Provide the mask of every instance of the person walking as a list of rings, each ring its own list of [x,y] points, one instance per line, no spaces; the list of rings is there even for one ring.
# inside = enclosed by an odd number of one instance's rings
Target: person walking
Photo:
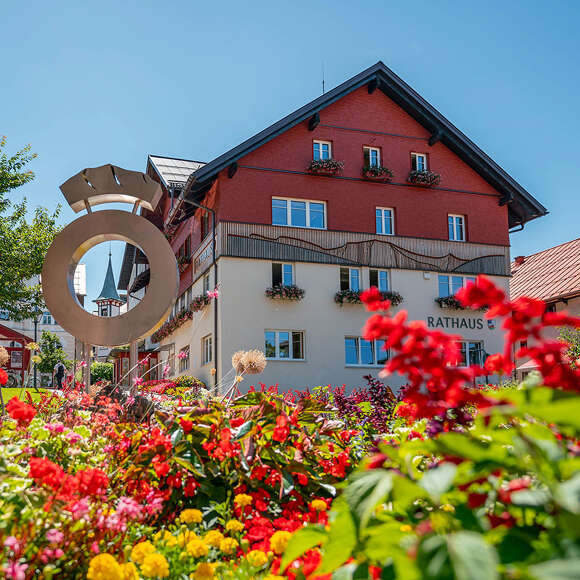
[[[55,365],[54,370],[54,376],[53,385],[54,385],[55,381],[58,389],[62,389],[62,384],[65,374],[66,370],[65,366],[61,361]]]

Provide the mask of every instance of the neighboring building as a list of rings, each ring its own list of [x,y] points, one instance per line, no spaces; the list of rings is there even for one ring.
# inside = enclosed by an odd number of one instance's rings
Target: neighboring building
[[[174,374],[189,373],[224,391],[232,382],[231,355],[239,349],[259,348],[266,352],[269,365],[262,375],[246,378],[243,387],[262,382],[286,389],[328,384],[355,387],[363,384],[363,374],[378,374],[387,356],[380,344],[363,341],[360,331],[369,315],[360,304],[336,304],[335,297],[376,285],[382,290],[399,292],[411,319],[423,320],[428,326],[462,334],[464,362],[480,362],[486,354],[502,350],[502,331],[478,312],[450,309],[449,301],[441,301],[479,273],[484,273],[507,291],[510,273],[509,230],[547,213],[544,207],[479,148],[381,62],[376,64],[207,164],[149,155],[146,172],[162,185],[165,196],[155,213],[141,212],[166,233],[178,258],[180,274],[179,296],[169,321],[156,335],[160,356],[174,362]],[[148,268],[134,258],[139,253],[127,245],[119,287],[142,292],[149,277]],[[268,287],[295,286],[305,291],[303,300],[271,299],[264,293]],[[205,306],[207,291],[218,287],[220,297]],[[213,262],[212,214],[203,207],[215,211],[215,266]],[[401,377],[389,377],[389,385],[400,387]]]
[[[547,303],[547,310],[557,312],[564,310],[575,316],[580,316],[580,238],[528,256],[517,256],[513,262],[511,270],[510,293],[512,299],[526,296],[543,300]],[[521,380],[531,371],[536,369],[534,362],[525,357],[517,361],[517,378]],[[557,339],[560,331],[556,328],[546,335]],[[529,344],[521,344],[516,345],[518,349],[523,346],[531,346],[531,340]]]
[[[10,384],[22,384],[26,379],[29,363],[28,351],[24,349],[26,343],[35,340],[35,323],[33,319],[18,321],[10,320],[6,312],[0,310],[0,345],[11,349],[11,360],[8,366],[8,371]],[[55,334],[62,342],[64,351],[70,359],[76,359],[75,342],[74,337],[61,327],[48,310],[39,313],[36,326],[36,340],[40,340],[43,331],[49,331]],[[83,306],[86,293],[86,264],[78,264],[74,277],[74,288],[77,299]],[[39,374],[39,381],[42,386],[49,385],[52,378],[50,374]],[[11,329],[11,334],[4,329]]]

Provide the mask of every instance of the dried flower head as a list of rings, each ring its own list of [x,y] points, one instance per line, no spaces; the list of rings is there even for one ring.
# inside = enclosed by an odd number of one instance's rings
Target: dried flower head
[[[1,367],[5,366],[9,359],[9,356],[7,351],[4,347],[0,346],[0,367]]]
[[[261,373],[266,368],[267,362],[265,355],[262,351],[255,349],[246,352],[243,357],[244,371],[247,374],[257,374]]]
[[[245,354],[245,351],[238,351],[233,354],[232,359],[232,365],[238,374],[240,374],[244,372],[244,367],[243,358]]]
[[[26,344],[25,347],[28,350],[35,351],[40,349],[39,345],[35,342],[30,342]]]

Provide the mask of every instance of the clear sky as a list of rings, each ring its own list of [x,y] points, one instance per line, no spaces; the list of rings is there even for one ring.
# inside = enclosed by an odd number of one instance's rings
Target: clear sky
[[[110,162],[131,169],[144,170],[148,153],[208,161],[319,95],[323,62],[329,89],[381,59],[473,140],[548,208],[551,214],[527,225],[524,231],[512,236],[512,255],[528,254],[580,236],[578,160],[580,156],[579,77],[580,43],[580,2],[576,0],[412,0],[353,0],[265,1],[126,0],[89,2],[33,0],[29,2],[3,2],[0,14],[2,29],[2,71],[0,75],[0,134],[7,134],[9,151],[30,143],[39,158],[32,163],[37,179],[16,192],[16,198],[26,195],[32,203],[53,207],[63,199],[57,186],[80,169]],[[98,295],[105,271],[108,245],[102,245],[87,258],[89,300]],[[116,276],[121,262],[120,246],[113,247]],[[67,206],[62,213],[63,224],[74,218]]]

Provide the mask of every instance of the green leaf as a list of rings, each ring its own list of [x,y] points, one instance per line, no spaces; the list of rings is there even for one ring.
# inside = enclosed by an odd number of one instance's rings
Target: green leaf
[[[515,491],[510,494],[512,504],[520,506],[536,507],[543,506],[551,499],[549,492],[537,489],[531,490],[526,489],[526,490]]]
[[[531,405],[526,408],[526,412],[547,422],[551,423],[555,423],[559,425],[566,425],[574,427],[578,431],[580,431],[580,397],[574,397],[557,400],[547,404],[539,405]]]
[[[396,507],[398,510],[405,511],[418,499],[428,498],[430,496],[425,489],[414,482],[407,477],[399,475],[393,475],[393,480],[392,498],[396,503]]]
[[[393,475],[388,471],[383,469],[374,469],[354,474],[350,483],[343,493],[353,514],[357,520],[360,528],[364,528],[377,505],[385,500],[392,488]]]
[[[580,514],[580,473],[576,473],[572,478],[558,486],[554,494],[556,502],[569,511],[576,514]]]
[[[492,580],[499,577],[498,570],[498,557],[495,549],[490,545],[486,543],[482,535],[473,532],[464,531],[449,535],[447,540],[449,552],[456,578],[460,580]]]
[[[328,539],[326,543],[323,558],[320,566],[317,570],[317,574],[324,574],[336,569],[350,557],[357,543],[356,530],[355,524],[346,504],[338,499],[332,511],[338,510],[328,532]]]
[[[578,580],[580,577],[580,558],[574,558],[570,559],[561,559],[553,560],[534,565],[529,567],[529,571],[536,580]]]
[[[283,570],[293,561],[301,556],[307,551],[323,543],[327,540],[327,533],[322,527],[307,527],[300,529],[293,534],[288,543],[283,556],[280,569]]]
[[[282,471],[282,483],[284,495],[286,495],[290,493],[294,488],[294,482],[291,474],[286,471]]]
[[[255,423],[251,419],[241,425],[237,430],[234,430],[233,440],[239,440],[249,433],[253,427]]]
[[[419,483],[422,488],[426,490],[436,503],[438,503],[442,494],[448,491],[451,486],[457,470],[457,466],[451,463],[443,463],[438,466],[425,472],[425,473]]]

